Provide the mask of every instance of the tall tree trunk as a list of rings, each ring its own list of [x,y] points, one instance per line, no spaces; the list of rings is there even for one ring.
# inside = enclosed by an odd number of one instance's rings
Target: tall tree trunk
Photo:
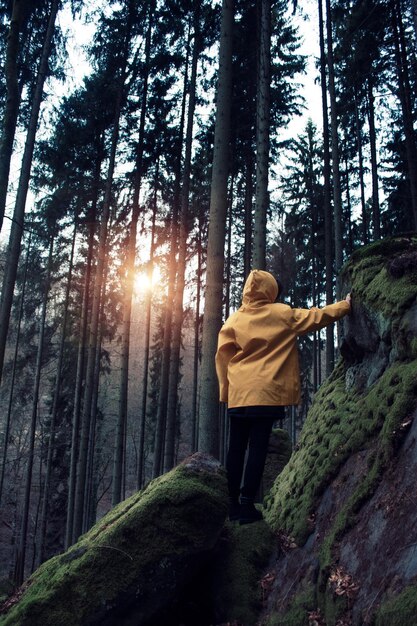
[[[189,47],[188,45],[185,63],[181,113],[180,119],[174,189],[173,206],[171,222],[169,262],[168,293],[165,308],[164,333],[163,339],[161,371],[158,400],[155,438],[153,472],[154,477],[159,476],[163,471],[168,396],[170,368],[174,296],[176,289],[177,258],[179,226],[178,222],[180,198],[181,170],[181,158],[183,143],[186,100],[188,81]]]
[[[62,378],[62,370],[67,332],[69,300],[72,278],[75,244],[77,229],[77,223],[74,228],[69,264],[69,268],[64,303],[64,314],[62,323],[61,336],[58,357],[56,368],[56,375],[51,413],[49,431],[46,466],[43,489],[43,495],[41,515],[40,545],[39,552],[39,559],[41,564],[45,560],[47,527],[49,499],[50,495],[52,466],[58,411],[58,405],[60,397]]]
[[[354,100],[355,118],[355,127],[357,144],[359,165],[359,177],[361,201],[362,219],[362,240],[364,244],[368,243],[369,238],[368,235],[368,222],[366,205],[365,192],[364,170],[363,161],[363,155],[361,131],[358,105],[356,87],[355,90]]]
[[[234,12],[234,0],[223,0],[221,24],[215,131],[210,204],[205,303],[203,323],[202,356],[200,375],[199,430],[199,449],[217,457],[219,446],[219,428],[218,415],[219,411],[218,390],[214,359],[217,343],[217,337],[222,323],[222,306],[225,232],[227,209],[227,183],[229,168],[229,153],[230,119],[232,88],[232,47]]]
[[[253,246],[253,264],[256,269],[266,269],[266,234],[267,214],[269,205],[268,182],[269,158],[270,106],[270,56],[271,34],[271,0],[257,0],[260,13],[259,26],[259,55],[257,91],[256,126],[256,179],[255,212]]]
[[[45,327],[47,306],[49,292],[54,239],[51,237],[48,260],[48,266],[46,279],[44,287],[37,355],[35,371],[31,418],[30,424],[28,457],[27,462],[21,527],[18,547],[16,557],[14,578],[16,585],[21,585],[24,579],[25,566],[30,503],[33,470],[35,437],[38,411],[38,406],[44,342]]]
[[[248,150],[246,155],[245,164],[245,184],[244,207],[244,278],[246,279],[250,272],[252,264],[252,243],[253,225],[252,212],[253,190],[253,159],[252,150]]]
[[[140,208],[139,204],[142,176],[142,163],[143,159],[145,123],[147,104],[151,35],[153,26],[154,7],[152,2],[149,16],[145,47],[145,59],[143,73],[141,108],[137,149],[132,206],[132,216],[130,224],[126,265],[126,275],[124,295],[121,360],[120,372],[121,376],[119,396],[119,412],[116,436],[113,470],[112,493],[112,505],[117,504],[121,499],[123,470],[124,445],[127,420],[129,369],[130,339],[133,291],[135,271],[137,229]]]
[[[121,79],[118,92],[114,118],[104,201],[100,227],[98,250],[98,256],[94,287],[91,320],[89,332],[88,351],[82,412],[80,446],[77,467],[77,471],[74,506],[73,531],[73,540],[77,539],[82,532],[85,507],[85,501],[84,497],[88,455],[88,450],[92,401],[94,389],[94,376],[97,345],[98,329],[100,318],[101,296],[104,271],[107,262],[106,251],[108,224],[110,211],[111,193],[114,172],[116,152],[118,142],[122,95],[125,80]]]
[[[101,164],[101,150],[97,150],[99,155],[96,162],[94,180],[94,198],[89,212],[88,227],[88,241],[86,265],[84,271],[84,280],[82,301],[76,374],[74,397],[74,406],[72,416],[72,433],[70,457],[70,471],[68,485],[68,497],[66,531],[65,547],[68,548],[74,541],[73,532],[76,478],[79,449],[81,404],[86,360],[87,356],[87,334],[90,304],[90,295],[92,264],[94,252],[96,223],[96,216]]]
[[[5,66],[4,70],[6,86],[6,102],[3,119],[3,124],[2,135],[0,141],[0,232],[2,227],[5,210],[11,159],[13,151],[13,145],[15,134],[20,103],[20,92],[18,82],[19,37],[23,26],[33,8],[33,3],[28,0],[14,0],[7,40]]]
[[[401,12],[401,6],[399,0],[394,0],[392,10],[392,18],[396,63],[397,67],[399,96],[402,112],[408,172],[411,197],[412,211],[412,221],[415,229],[417,229],[417,150],[413,125],[413,116],[411,91],[405,38]]]
[[[200,210],[199,221],[199,225],[197,239],[197,265],[196,278],[197,282],[196,293],[196,302],[195,317],[194,340],[193,371],[192,402],[191,427],[192,438],[191,439],[191,453],[197,449],[198,431],[197,414],[198,416],[198,375],[199,365],[200,343],[200,310],[201,288],[202,258],[202,244],[201,240],[202,220]]]
[[[60,0],[53,0],[42,52],[35,91],[32,104],[21,169],[8,247],[6,265],[4,272],[0,306],[0,381],[1,381],[6,343],[18,265],[24,225],[24,216],[30,176],[37,127],[44,83],[47,73],[48,63],[57,12]]]
[[[375,240],[380,239],[381,238],[380,215],[380,210],[378,184],[378,173],[377,152],[376,141],[375,118],[373,87],[370,78],[368,78],[367,83],[368,105],[369,142],[370,144],[371,161],[372,183],[372,205],[373,227],[373,235]]]
[[[14,387],[16,376],[17,362],[23,313],[24,307],[24,300],[26,288],[27,276],[31,246],[31,231],[30,233],[27,248],[26,258],[22,283],[22,289],[20,299],[20,303],[17,324],[17,331],[15,343],[13,361],[8,403],[8,407],[5,422],[5,427],[2,458],[0,482],[0,506],[2,498],[6,466],[11,423],[11,417],[13,405],[14,393]]]
[[[146,430],[146,421],[148,390],[149,367],[150,345],[150,334],[152,306],[152,291],[150,288],[147,293],[145,307],[145,339],[142,386],[142,396],[140,420],[138,455],[138,465],[137,488],[142,489],[144,482],[144,449]],[[155,230],[157,206],[155,198],[153,209],[151,235],[150,258],[148,269],[148,275],[151,284],[154,266],[155,242]]]
[[[335,255],[336,273],[340,271],[343,261],[343,240],[341,191],[340,174],[338,126],[334,67],[333,54],[333,46],[332,23],[331,9],[330,0],[326,0],[327,46],[328,76],[329,80],[328,84],[330,99],[331,131],[331,143],[333,183],[334,220],[335,234]],[[340,287],[337,281],[336,286],[337,297],[340,297]]]
[[[182,181],[178,255],[177,272],[177,278],[174,301],[174,312],[173,316],[171,354],[167,403],[167,422],[164,461],[164,470],[167,471],[173,468],[175,453],[177,404],[180,363],[180,354],[183,317],[183,297],[185,285],[185,277],[187,250],[187,240],[189,229],[189,201],[191,170],[192,144],[193,138],[193,125],[196,101],[197,66],[201,45],[199,29],[199,2],[196,0],[194,4],[194,18],[193,51],[191,65],[191,76],[188,90],[189,94],[184,162]]]
[[[320,44],[320,69],[322,102],[323,124],[323,165],[324,187],[324,211],[325,233],[325,260],[326,282],[326,304],[331,304],[333,300],[333,219],[330,196],[331,181],[330,160],[330,148],[327,97],[326,64],[324,33],[323,8],[322,0],[318,0]],[[334,328],[331,323],[326,329],[326,375],[330,375],[334,365]]]

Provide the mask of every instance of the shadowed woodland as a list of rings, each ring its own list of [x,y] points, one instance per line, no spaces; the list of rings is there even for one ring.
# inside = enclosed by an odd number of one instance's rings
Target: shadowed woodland
[[[357,624],[375,612],[365,599],[357,610],[328,601],[325,590],[337,541],[376,486],[404,438],[391,439],[388,429],[406,434],[415,404],[415,333],[417,195],[416,110],[417,7],[414,0],[308,1],[301,6],[284,0],[158,1],[11,0],[0,7],[1,116],[0,163],[0,373],[0,597],[4,599],[43,563],[58,554],[75,554],[73,568],[92,538],[108,529],[100,521],[124,516],[134,498],[141,502],[165,485],[176,494],[177,465],[196,451],[206,458],[208,488],[189,477],[191,501],[203,489],[214,489],[206,514],[214,516],[207,547],[179,515],[178,520],[204,555],[214,550],[220,537],[232,547],[245,539],[223,528],[222,469],[207,469],[208,457],[224,463],[228,432],[224,406],[219,406],[214,357],[220,323],[239,306],[244,280],[252,267],[270,270],[284,285],[283,301],[298,307],[325,306],[352,290],[354,316],[345,324],[301,338],[299,346],[303,389],[300,407],[288,409],[281,427],[296,451],[265,501],[266,521],[259,532],[263,555],[253,575],[254,581],[273,554],[271,534],[285,529],[284,551],[311,538],[317,503],[345,461],[372,440],[365,463],[373,470],[364,493],[353,495],[348,512],[337,514],[330,530],[320,517],[320,531],[328,540],[298,556],[309,573],[291,591],[299,593],[290,607],[291,592],[279,601],[290,617],[280,617],[264,603],[262,619],[271,626],[295,624]],[[237,614],[246,592],[239,590],[233,610],[206,611],[211,624],[234,620],[254,626],[262,610]],[[314,485],[303,472],[313,412],[319,424]],[[325,433],[337,417],[355,413],[358,432]],[[301,86],[306,78],[317,84],[319,118],[308,117],[313,94]],[[107,623],[92,603],[79,623]],[[171,560],[177,594],[185,555]],[[136,623],[162,619],[151,602]],[[397,608],[376,618],[375,624],[393,626]],[[347,570],[357,546],[353,541],[342,555]],[[376,409],[372,397],[379,392],[390,409]],[[386,589],[380,580],[368,583],[368,594]],[[382,384],[403,389],[399,401]],[[152,504],[138,517],[153,520]],[[295,577],[298,568],[288,560],[288,573]],[[169,518],[161,523],[161,537],[170,525]],[[10,616],[10,625],[30,623]],[[351,472],[360,480],[360,461]],[[269,593],[279,577],[271,573]],[[70,623],[51,613],[54,623]],[[327,465],[328,449],[336,463]]]

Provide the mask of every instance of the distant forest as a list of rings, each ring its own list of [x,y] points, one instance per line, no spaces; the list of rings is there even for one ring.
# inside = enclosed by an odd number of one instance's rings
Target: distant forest
[[[251,268],[268,269],[284,283],[283,300],[297,307],[322,306],[343,296],[336,275],[354,248],[389,235],[417,229],[417,155],[416,150],[417,0],[320,0],[304,3],[264,0],[210,2],[206,0],[9,0],[0,7],[1,111],[0,166],[0,269],[2,285],[0,309],[0,546],[1,576],[18,584],[42,561],[74,543],[105,511],[198,448],[223,460],[228,427],[218,400],[214,364],[217,334],[223,319],[239,306],[243,281]],[[316,389],[335,365],[338,339],[330,328],[300,341],[303,388],[302,406],[288,412],[286,425],[295,439]],[[319,54],[313,65],[322,96],[322,122],[319,128],[308,118],[300,135],[289,138],[285,131],[294,117],[303,115],[307,98],[299,83],[307,63],[299,29],[307,8],[310,22],[303,24]],[[93,33],[84,46],[79,38],[83,32]]]

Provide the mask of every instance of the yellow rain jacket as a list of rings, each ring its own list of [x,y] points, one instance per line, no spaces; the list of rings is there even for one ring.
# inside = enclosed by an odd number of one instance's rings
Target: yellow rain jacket
[[[244,286],[242,306],[228,318],[219,333],[216,357],[216,368],[220,389],[220,401],[228,403],[229,408],[245,406],[270,405],[297,405],[300,401],[300,381],[297,343],[297,336],[320,329],[341,318],[350,311],[350,304],[344,300],[322,308],[302,309],[294,309],[287,305],[274,302],[278,294],[278,286],[276,280],[270,273],[260,270],[253,270],[249,275]]]

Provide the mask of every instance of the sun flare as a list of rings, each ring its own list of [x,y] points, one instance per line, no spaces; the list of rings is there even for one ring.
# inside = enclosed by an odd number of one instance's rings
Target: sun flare
[[[151,273],[146,271],[138,271],[135,276],[135,291],[137,294],[144,293],[151,290],[159,283],[161,278],[161,274],[160,270],[158,266],[154,266]]]

